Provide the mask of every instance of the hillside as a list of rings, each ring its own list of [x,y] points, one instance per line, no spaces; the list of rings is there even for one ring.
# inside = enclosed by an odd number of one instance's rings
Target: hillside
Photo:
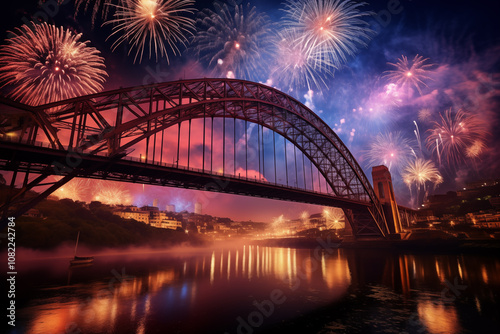
[[[80,243],[88,246],[102,248],[112,247],[141,246],[166,247],[183,243],[198,244],[203,243],[198,236],[188,235],[183,231],[177,231],[152,227],[143,223],[132,220],[126,220],[112,214],[110,207],[97,202],[92,202],[88,208],[82,203],[73,201],[69,199],[61,200],[45,200],[36,206],[43,217],[31,217],[23,216],[16,219],[16,246],[37,249],[47,249],[54,248],[64,243],[74,243],[77,235],[80,230]]]

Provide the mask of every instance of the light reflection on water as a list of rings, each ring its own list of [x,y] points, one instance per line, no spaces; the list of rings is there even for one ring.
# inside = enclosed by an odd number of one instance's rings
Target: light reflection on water
[[[21,283],[24,293],[18,311],[18,327],[27,333],[141,333],[165,332],[194,333],[220,333],[275,332],[281,328],[288,330],[306,328],[308,333],[344,332],[351,333],[363,332],[456,333],[475,329],[475,322],[481,321],[487,329],[498,325],[499,311],[497,293],[500,286],[500,262],[498,258],[473,255],[430,255],[392,254],[380,251],[340,250],[316,252],[312,250],[243,245],[235,248],[177,253],[173,252],[108,256],[97,256],[93,266],[67,270],[67,260],[40,260],[36,262],[25,262],[24,271],[18,274],[27,284]],[[255,306],[271,300],[276,291],[285,302],[271,305],[268,314]]]

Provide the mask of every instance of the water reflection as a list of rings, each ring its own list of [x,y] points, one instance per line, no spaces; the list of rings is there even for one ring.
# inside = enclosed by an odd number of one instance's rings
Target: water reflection
[[[466,255],[400,254],[396,255],[382,252],[357,251],[346,253],[353,278],[353,287],[364,292],[368,289],[371,297],[384,302],[380,307],[404,310],[403,320],[398,327],[404,331],[412,333],[461,333],[466,331],[481,332],[478,327],[487,332],[498,332],[500,325],[498,320],[500,315],[499,300],[496,292],[500,287],[500,259],[494,256],[482,255]],[[380,292],[379,285],[389,287],[400,295],[396,298],[389,293]],[[486,319],[482,312],[485,303],[490,306],[490,313]],[[388,325],[398,326],[400,314],[398,314],[396,322],[392,322]],[[383,329],[382,321],[377,326]],[[376,332],[390,331],[388,328]]]
[[[457,313],[454,306],[450,305],[444,305],[443,303],[429,300],[419,299],[418,304],[418,314],[422,323],[425,327],[427,333],[433,334],[444,333],[456,333],[460,332],[460,328]]]
[[[342,305],[346,318],[356,319],[355,312],[364,312],[362,307],[380,308],[380,312],[397,311],[399,321],[373,320],[379,329],[384,326],[381,322],[386,321],[388,326],[399,326],[401,330],[426,331],[430,333],[456,333],[464,331],[463,318],[480,319],[485,307],[497,304],[495,291],[500,287],[500,262],[497,258],[457,255],[391,254],[383,251],[337,250],[331,252],[245,245],[239,248],[211,250],[206,252],[173,254],[127,255],[122,258],[97,258],[93,267],[72,269],[69,285],[59,284],[59,276],[64,277],[68,273],[52,268],[52,275],[37,286],[27,291],[29,303],[17,312],[28,333],[63,333],[68,331],[88,333],[149,333],[170,329],[184,333],[215,332],[237,332],[238,325],[256,310],[254,304],[269,299],[272,291],[279,289],[287,300],[263,322],[262,328],[273,328],[276,324],[291,320],[299,313],[304,314],[320,307],[335,307]],[[330,314],[321,321],[315,320],[319,331],[329,324],[331,315],[342,318],[343,314]],[[40,274],[36,265],[22,277],[33,278]],[[359,324],[343,323],[343,330],[354,332]],[[494,312],[494,316],[499,314],[497,306]],[[460,303],[470,303],[466,308]]]

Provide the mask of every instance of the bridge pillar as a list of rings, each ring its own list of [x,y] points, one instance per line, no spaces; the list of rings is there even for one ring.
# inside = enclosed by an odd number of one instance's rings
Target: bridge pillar
[[[391,174],[386,166],[380,165],[382,166],[376,166],[372,168],[372,174],[374,190],[382,205],[383,206],[386,219],[390,234],[398,234],[402,232],[401,221],[397,204],[395,198],[392,183]]]

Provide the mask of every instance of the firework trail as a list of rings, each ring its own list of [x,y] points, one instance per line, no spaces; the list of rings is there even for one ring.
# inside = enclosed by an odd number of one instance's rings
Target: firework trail
[[[370,149],[367,153],[367,157],[369,158],[369,166],[383,165],[387,166],[390,171],[395,171],[400,172],[404,164],[406,164],[414,153],[411,140],[405,138],[401,132],[397,131],[398,132],[379,133],[370,145]]]
[[[443,158],[451,165],[455,166],[463,162],[467,162],[467,157],[472,157],[477,158],[480,154],[484,146],[478,143],[483,143],[487,133],[484,124],[476,115],[466,112],[461,109],[454,113],[450,107],[444,114],[440,114],[440,119],[432,123],[432,127],[429,131],[430,133],[426,140],[428,148],[437,153],[441,160]]]
[[[416,137],[417,142],[419,147],[420,153],[420,154],[424,153],[422,151],[422,145],[420,133],[418,125],[416,121],[413,121],[414,124],[416,129],[415,128],[414,133]]]
[[[286,0],[284,10],[285,14],[284,21],[287,28],[296,30],[299,34],[297,42],[302,43],[305,49],[310,49],[309,53],[314,56],[314,66],[322,71],[325,64],[332,64],[336,69],[347,63],[348,59],[356,54],[360,46],[365,48],[373,33],[363,18],[370,16],[369,12],[359,11],[365,3],[358,3],[347,0]]]
[[[74,6],[75,8],[75,15],[76,17],[83,6],[84,13],[88,11],[90,6],[93,4],[92,11],[92,16],[91,20],[92,24],[92,28],[94,27],[97,18],[101,13],[101,19],[106,20],[109,14],[111,7],[118,4],[122,4],[124,0],[75,0]],[[59,0],[59,4],[63,2],[63,0]]]
[[[420,191],[423,187],[424,192],[427,192],[427,183],[431,182],[435,187],[443,182],[443,178],[436,167],[432,161],[419,158],[417,158],[409,163],[403,170],[402,174],[403,180],[410,190],[410,192],[414,184],[416,188],[416,205],[420,204],[419,203]]]
[[[273,82],[277,82],[288,87],[283,89],[289,92],[296,91],[302,87],[307,87],[308,90],[315,89],[320,89],[327,86],[324,79],[327,75],[333,75],[334,67],[325,60],[322,65],[323,71],[319,68],[315,66],[315,57],[312,49],[306,47],[303,43],[297,42],[298,38],[297,30],[287,29],[277,33],[273,43],[276,50],[275,60],[271,75]]]
[[[234,4],[221,4],[214,2],[215,12],[209,9],[205,9],[197,20],[199,29],[193,40],[194,50],[200,59],[209,62],[209,66],[217,77],[232,77],[248,79],[256,78],[259,74],[263,73],[263,64],[267,63],[267,58],[270,54],[271,39],[270,34],[272,25],[267,15],[260,13],[248,3],[246,7]]]
[[[12,98],[26,104],[35,106],[98,92],[102,90],[106,75],[104,60],[97,49],[88,46],[88,42],[80,42],[81,34],[74,34],[67,29],[43,23],[41,24],[32,24],[31,28],[25,25],[13,32],[14,36],[7,39],[7,45],[0,46],[0,80],[4,86],[10,86],[12,89],[8,95]]]
[[[442,164],[441,155],[439,144],[439,140],[440,139],[436,138],[435,143],[435,149],[437,154],[439,166],[443,165]]]
[[[398,61],[397,63],[387,63],[397,69],[386,71],[384,77],[388,78],[392,82],[403,88],[404,87],[410,88],[414,87],[422,96],[421,85],[427,87],[424,81],[430,79],[428,76],[429,68],[434,65],[425,63],[428,59],[417,54],[410,64],[407,57],[403,55]]]
[[[149,54],[149,60],[153,53],[158,61],[158,54],[169,62],[167,47],[175,55],[180,54],[179,49],[175,43],[180,43],[185,46],[187,41],[186,35],[190,35],[195,30],[194,20],[185,15],[194,13],[194,0],[122,0],[122,4],[118,5],[113,5],[116,9],[113,19],[104,23],[107,24],[113,24],[113,31],[109,37],[119,36],[111,47],[113,51],[122,43],[128,44],[130,48],[128,54],[130,55],[135,48],[134,64],[137,60],[141,61],[144,55],[145,49]]]

